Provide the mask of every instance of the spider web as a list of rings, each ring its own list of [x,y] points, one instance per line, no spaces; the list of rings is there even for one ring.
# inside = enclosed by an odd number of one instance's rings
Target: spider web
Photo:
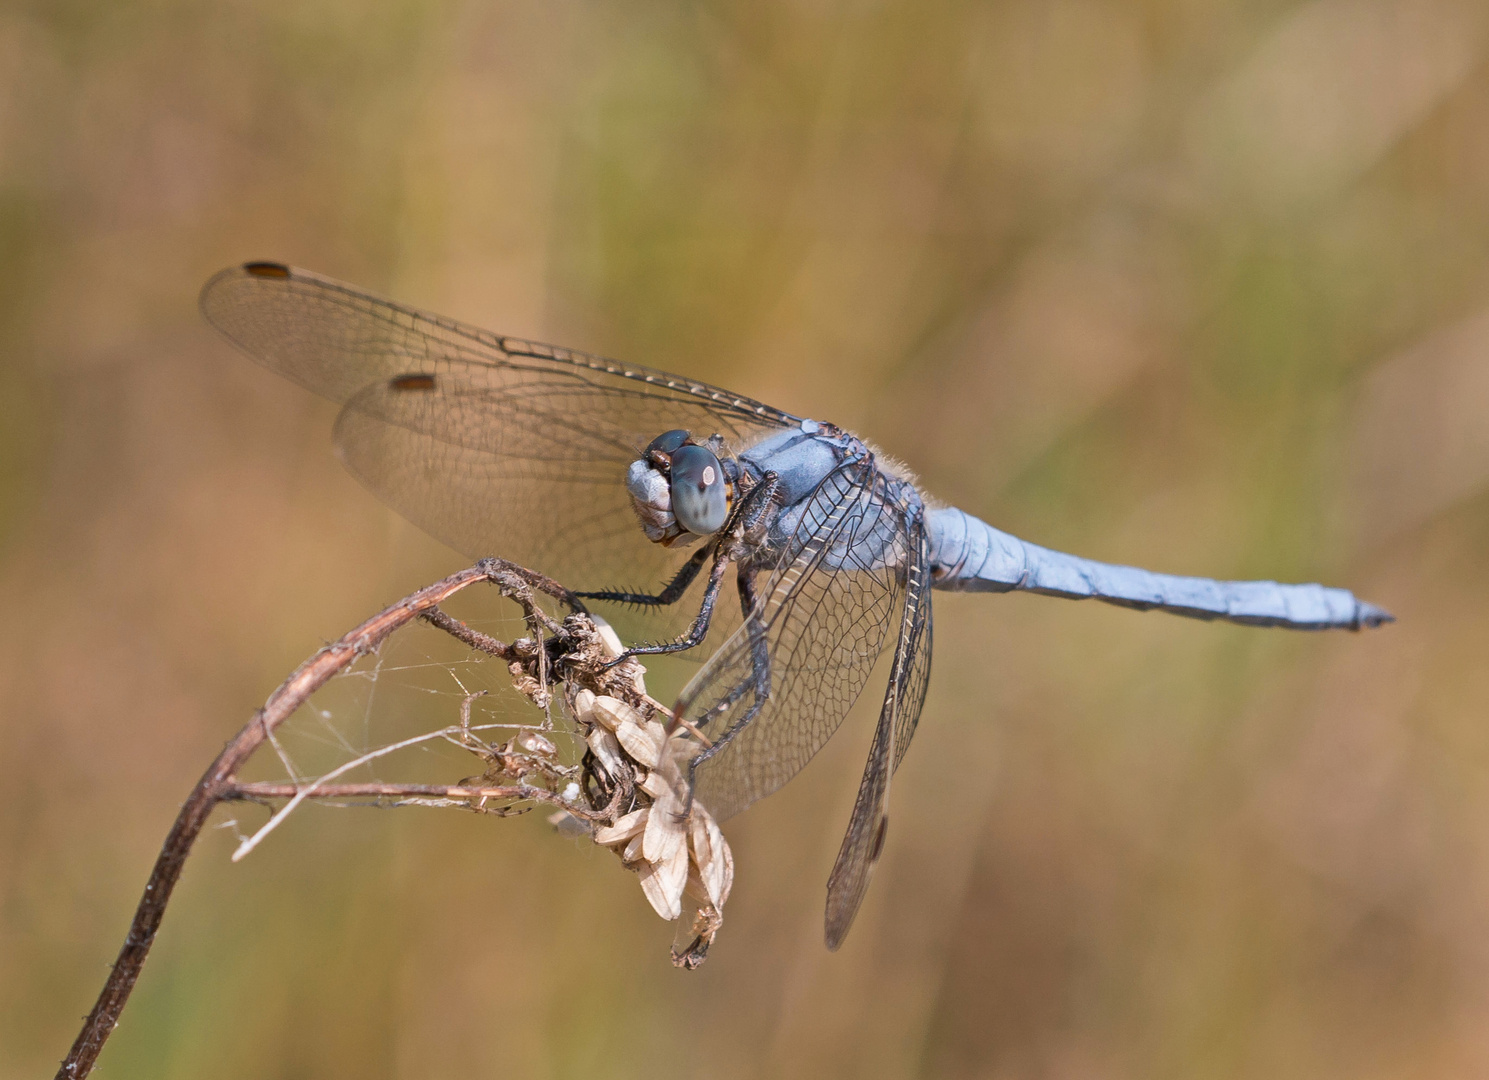
[[[560,684],[549,684],[552,700],[545,710],[514,688],[512,676],[503,660],[472,649],[438,628],[418,620],[391,636],[376,652],[360,657],[321,688],[274,734],[241,775],[240,780],[310,785],[333,776],[335,784],[366,783],[453,785],[464,783],[516,784],[514,777],[481,779],[488,768],[479,751],[509,743],[525,732],[534,732],[553,743],[559,768],[578,767],[587,747],[566,714]],[[450,605],[449,612],[474,629],[506,643],[532,635],[518,608],[492,591],[472,590]],[[647,686],[667,700],[697,671],[697,660],[648,656]],[[388,804],[394,800],[317,798],[317,805]]]

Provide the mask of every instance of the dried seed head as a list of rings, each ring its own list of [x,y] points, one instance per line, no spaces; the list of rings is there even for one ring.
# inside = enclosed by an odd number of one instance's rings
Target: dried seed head
[[[587,740],[600,766],[614,775],[622,768],[629,769],[640,804],[608,825],[593,830],[594,842],[617,852],[625,866],[636,871],[646,900],[663,919],[676,920],[684,913],[683,896],[692,896],[687,908],[689,933],[684,928],[681,948],[673,946],[674,963],[690,969],[701,963],[722,922],[721,910],[733,885],[733,853],[713,817],[701,803],[689,802],[689,787],[678,761],[696,748],[685,740],[674,745],[662,723],[645,719],[643,712],[616,696],[577,691],[569,701],[574,715],[590,724]]]

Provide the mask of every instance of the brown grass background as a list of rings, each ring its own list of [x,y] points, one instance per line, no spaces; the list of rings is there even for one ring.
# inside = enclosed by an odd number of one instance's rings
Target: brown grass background
[[[670,935],[610,858],[552,837],[540,820],[310,809],[237,866],[226,831],[205,836],[100,1075],[115,1077],[818,1077],[1281,1078],[1469,1077],[1489,1074],[1489,178],[1489,13],[1475,0],[1009,0],[996,3],[557,3],[15,0],[0,7],[0,1078],[50,1075],[98,989],[165,828],[202,766],[297,659],[384,604],[463,561],[394,518],[339,469],[328,446],[332,408],[246,362],[200,323],[194,295],[211,271],[251,257],[289,260],[479,324],[695,375],[858,430],[912,465],[935,493],[1031,541],[1160,570],[1341,584],[1395,611],[1398,625],[1363,636],[1269,633],[1032,597],[937,597],[936,670],[920,735],[897,780],[888,852],[852,937],[836,956],[820,946],[823,891],[867,742],[865,710],[798,781],[730,826],[741,876],[709,964],[690,976],[665,963]]]

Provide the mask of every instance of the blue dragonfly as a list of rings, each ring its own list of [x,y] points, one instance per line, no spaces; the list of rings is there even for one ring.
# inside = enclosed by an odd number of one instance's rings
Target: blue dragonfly
[[[852,433],[692,379],[490,332],[398,304],[311,272],[261,261],[221,271],[205,284],[200,305],[209,322],[261,364],[343,405],[334,431],[337,450],[349,470],[404,517],[473,558],[495,554],[548,574],[593,601],[654,615],[685,611],[671,640],[632,647],[626,655],[700,651],[707,657],[677,699],[675,713],[700,735],[688,769],[694,796],[722,820],[775,791],[796,774],[837,730],[885,651],[892,649],[887,686],[849,825],[828,882],[826,942],[837,949],[854,919],[885,841],[891,779],[909,746],[925,701],[932,653],[932,592],[1029,592],[1266,627],[1357,630],[1392,621],[1390,614],[1338,588],[1173,576],[1083,559],[1030,544],[925,495],[912,477]],[[731,566],[739,604],[717,604]]]

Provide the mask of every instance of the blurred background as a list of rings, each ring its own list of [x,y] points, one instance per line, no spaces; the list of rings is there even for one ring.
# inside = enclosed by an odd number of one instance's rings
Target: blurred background
[[[98,992],[166,828],[203,766],[298,660],[381,606],[466,562],[392,516],[338,467],[329,445],[333,407],[255,367],[202,325],[194,301],[209,273],[252,257],[297,263],[480,325],[686,373],[859,431],[911,465],[935,494],[1027,540],[1181,574],[1329,582],[1390,608],[1401,622],[1368,635],[1258,631],[1027,596],[936,596],[936,668],[918,740],[898,775],[887,853],[853,933],[837,955],[821,947],[824,884],[857,786],[873,702],[792,785],[727,826],[740,872],[719,944],[697,974],[667,964],[671,934],[610,856],[554,836],[538,815],[510,822],[446,812],[307,809],[239,865],[230,828],[205,833],[99,1075],[153,1077],[1448,1077],[1489,1074],[1489,260],[1489,12],[1474,0],[1011,0],[995,3],[554,3],[13,0],[0,6],[0,940],[0,1078],[50,1075]]]

